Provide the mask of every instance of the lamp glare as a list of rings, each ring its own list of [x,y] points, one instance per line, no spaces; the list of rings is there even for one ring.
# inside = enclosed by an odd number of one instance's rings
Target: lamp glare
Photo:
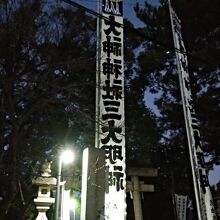
[[[66,164],[71,163],[74,159],[74,155],[72,151],[71,150],[67,150],[63,152],[61,156],[61,158],[62,162]]]

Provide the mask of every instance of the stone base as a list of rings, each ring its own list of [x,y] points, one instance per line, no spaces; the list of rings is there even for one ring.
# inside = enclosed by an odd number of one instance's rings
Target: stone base
[[[37,197],[39,198],[34,199],[34,203],[37,205],[36,207],[38,211],[38,215],[36,219],[37,220],[48,220],[47,216],[46,215],[47,209],[48,211],[50,207],[55,201],[55,199],[53,198]]]

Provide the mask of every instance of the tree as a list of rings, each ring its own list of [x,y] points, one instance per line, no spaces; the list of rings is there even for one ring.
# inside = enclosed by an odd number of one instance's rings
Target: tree
[[[27,0],[29,1],[1,1],[1,18],[0,22],[1,28],[0,39],[1,51],[0,55],[1,65],[0,85],[1,107],[1,132],[0,136],[1,154],[1,196],[3,197],[1,209],[1,219],[14,219],[14,213],[25,219],[25,211],[32,196],[30,187],[33,170],[38,170],[41,161],[45,160],[45,156],[49,158],[57,153],[57,145],[67,142],[76,143],[79,148],[85,145],[92,145],[94,136],[93,132],[94,120],[90,119],[94,112],[94,96],[88,97],[88,94],[95,94],[95,72],[93,72],[95,65],[95,21],[80,10],[73,10],[44,2]],[[21,200],[21,189],[25,198]]]

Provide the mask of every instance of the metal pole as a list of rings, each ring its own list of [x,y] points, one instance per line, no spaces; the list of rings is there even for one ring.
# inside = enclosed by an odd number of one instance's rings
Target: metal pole
[[[65,197],[64,199],[65,194],[64,196],[65,186],[65,182],[60,182],[60,192],[59,205],[60,209],[59,216],[61,220],[65,220],[64,217],[64,201]]]
[[[56,203],[55,208],[55,220],[59,220],[60,215],[59,215],[60,199],[60,188],[61,174],[62,164],[62,160],[63,159],[59,158],[58,165],[58,172],[57,179],[56,190],[57,188],[56,193],[56,199],[55,203],[56,201],[55,205]]]
[[[101,24],[102,20],[98,15],[97,20],[97,34],[96,51],[96,123],[95,143],[95,147],[98,148],[99,148],[99,139],[100,117],[100,96],[100,66],[101,60],[100,62],[101,56]],[[97,13],[100,14],[101,14],[101,4],[100,0],[97,0]]]

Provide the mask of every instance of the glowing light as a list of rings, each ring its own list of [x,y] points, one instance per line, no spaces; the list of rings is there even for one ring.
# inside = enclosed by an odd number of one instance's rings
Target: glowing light
[[[71,163],[74,159],[74,155],[72,151],[70,150],[65,150],[61,155],[60,160],[61,158],[62,162],[66,164]]]

